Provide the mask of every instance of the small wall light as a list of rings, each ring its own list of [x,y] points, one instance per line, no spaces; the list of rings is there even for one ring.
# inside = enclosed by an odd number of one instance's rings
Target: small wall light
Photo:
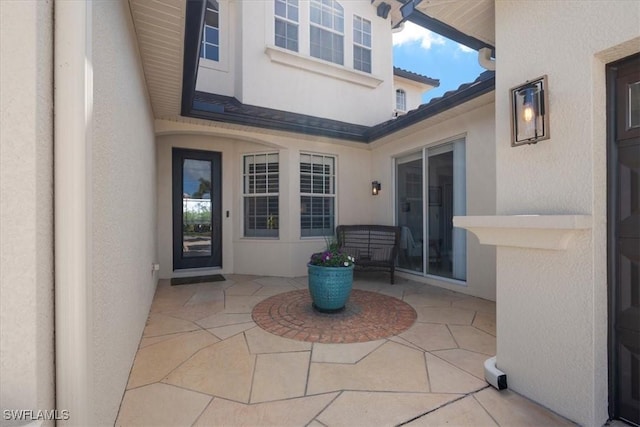
[[[378,195],[381,189],[381,184],[377,181],[373,181],[372,184],[372,195]]]
[[[533,144],[550,137],[549,130],[549,120],[547,108],[548,103],[547,94],[548,83],[546,75],[534,80],[528,81],[522,85],[510,89],[512,117],[511,122],[512,139],[511,137],[512,146],[517,146],[527,144]]]

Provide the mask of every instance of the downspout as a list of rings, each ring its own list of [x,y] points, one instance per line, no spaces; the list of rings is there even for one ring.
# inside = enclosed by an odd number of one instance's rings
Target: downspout
[[[59,0],[54,3],[54,185],[55,291],[55,346],[56,368],[56,405],[59,410],[68,410],[69,419],[58,421],[59,425],[70,426],[84,426],[93,424],[97,421],[92,418],[94,396],[92,373],[92,341],[91,200],[91,162],[93,87],[92,68],[92,1],[63,1]]]
[[[496,67],[495,59],[491,59],[491,49],[487,48],[481,48],[478,52],[478,59],[479,65],[488,70],[494,71]]]

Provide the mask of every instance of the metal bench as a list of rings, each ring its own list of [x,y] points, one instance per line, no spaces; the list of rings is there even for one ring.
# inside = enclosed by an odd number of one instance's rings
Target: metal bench
[[[390,283],[394,284],[395,263],[399,245],[401,232],[401,228],[396,226],[374,225],[341,225],[336,228],[336,234],[339,247],[341,251],[355,257],[355,268],[359,270],[373,269],[378,270],[385,270],[390,272]]]

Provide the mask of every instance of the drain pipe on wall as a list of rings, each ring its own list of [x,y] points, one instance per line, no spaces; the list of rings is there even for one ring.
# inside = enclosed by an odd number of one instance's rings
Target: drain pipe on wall
[[[69,419],[57,421],[60,426],[86,426],[97,422],[92,417],[93,409],[92,304],[91,237],[91,163],[93,91],[92,82],[92,3],[83,1],[54,1],[54,170],[55,304],[56,408],[68,411]]]
[[[507,375],[496,367],[496,358],[495,356],[488,359],[484,362],[484,376],[486,381],[492,386],[498,390],[502,390],[507,388]],[[486,70],[495,71],[496,67],[495,59],[490,58],[492,50],[488,48],[481,48],[478,52],[478,59],[479,65],[486,69]]]
[[[488,70],[495,71],[496,66],[495,59],[491,59],[491,49],[487,48],[481,48],[478,52],[478,59],[479,65]]]

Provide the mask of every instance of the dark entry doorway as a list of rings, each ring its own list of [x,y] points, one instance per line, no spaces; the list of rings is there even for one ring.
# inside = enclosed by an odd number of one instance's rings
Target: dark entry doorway
[[[173,207],[173,270],[193,268],[222,267],[221,244],[221,154],[217,152],[181,149],[174,148],[172,153]]]
[[[640,426],[640,55],[636,55],[608,66],[608,120],[609,124],[608,163],[608,209],[609,241],[608,245],[610,302],[609,320],[610,324],[610,415],[614,418],[619,418]]]

